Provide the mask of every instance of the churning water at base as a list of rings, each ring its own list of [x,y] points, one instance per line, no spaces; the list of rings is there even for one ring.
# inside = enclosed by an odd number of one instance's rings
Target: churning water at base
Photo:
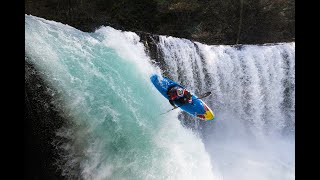
[[[25,20],[25,49],[27,58],[43,75],[48,85],[56,90],[54,103],[70,121],[57,132],[56,146],[62,158],[56,162],[63,175],[71,179],[196,179],[225,179],[229,180],[238,179],[295,179],[294,138],[294,78],[294,42],[269,46],[243,46],[239,47],[223,46],[209,46],[183,39],[161,36],[157,45],[162,55],[166,69],[162,69],[152,64],[138,36],[131,32],[122,32],[109,27],[103,27],[92,33],[85,33],[66,25],[26,15]],[[169,104],[152,85],[149,78],[152,73],[166,73],[173,79],[181,83],[198,95],[207,91],[212,91],[213,95],[205,100],[217,116],[213,122],[205,122],[188,117],[199,124],[200,135],[181,125],[178,119],[179,111],[174,111],[161,116],[159,114],[171,108]]]

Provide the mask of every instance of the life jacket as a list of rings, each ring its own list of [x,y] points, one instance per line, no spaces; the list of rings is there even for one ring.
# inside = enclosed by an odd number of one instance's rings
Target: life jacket
[[[176,91],[177,91],[178,88],[181,88],[179,87],[175,87],[171,89],[170,90],[168,93],[168,94],[170,98],[170,100],[174,100],[178,99],[182,97],[186,94],[186,90],[184,88],[183,91],[183,95],[180,97],[178,96]]]

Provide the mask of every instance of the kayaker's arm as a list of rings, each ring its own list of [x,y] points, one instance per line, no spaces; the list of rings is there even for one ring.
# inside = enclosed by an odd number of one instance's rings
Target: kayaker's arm
[[[178,108],[177,107],[173,102],[172,100],[169,100],[169,102],[174,108]]]

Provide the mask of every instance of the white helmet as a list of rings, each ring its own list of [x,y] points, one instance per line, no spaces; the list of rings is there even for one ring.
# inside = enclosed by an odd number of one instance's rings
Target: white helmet
[[[184,93],[183,94],[183,89],[182,88],[178,88],[176,91],[178,96],[181,97],[182,97]]]

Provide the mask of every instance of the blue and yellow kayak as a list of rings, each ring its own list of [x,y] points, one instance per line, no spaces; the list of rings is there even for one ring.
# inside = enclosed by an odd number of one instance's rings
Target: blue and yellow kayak
[[[179,102],[174,102],[176,106],[181,106],[180,108],[186,112],[190,114],[203,120],[212,120],[214,119],[214,115],[211,109],[200,99],[196,96],[192,94],[192,103],[183,104],[179,104]],[[161,77],[155,74],[150,77],[151,81],[159,92],[167,99],[169,100],[169,98],[167,95],[167,91],[169,87],[174,86],[176,85],[181,87],[184,88],[183,86],[166,77]]]

